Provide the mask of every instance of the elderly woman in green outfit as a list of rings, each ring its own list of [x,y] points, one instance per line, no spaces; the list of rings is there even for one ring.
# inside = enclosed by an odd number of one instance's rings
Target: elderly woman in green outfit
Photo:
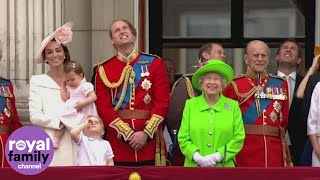
[[[184,108],[181,126],[178,135],[178,140],[181,150],[185,157],[184,166],[197,167],[197,166],[206,167],[234,167],[235,163],[234,158],[241,149],[243,145],[245,134],[241,111],[237,102],[224,96],[221,92],[224,87],[231,82],[234,76],[234,72],[232,68],[221,60],[209,60],[198,69],[194,74],[192,79],[192,83],[195,88],[203,92],[200,96],[187,100]]]

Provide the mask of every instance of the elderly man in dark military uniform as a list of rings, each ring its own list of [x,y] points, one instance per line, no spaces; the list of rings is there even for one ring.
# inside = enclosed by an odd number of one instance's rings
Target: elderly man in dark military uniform
[[[8,80],[1,77],[0,78],[0,167],[9,167],[9,165],[5,158],[4,149],[8,138],[11,133],[22,126],[19,120],[15,104],[15,98],[13,92],[13,88],[12,83]],[[2,57],[2,44],[0,40],[0,61]]]

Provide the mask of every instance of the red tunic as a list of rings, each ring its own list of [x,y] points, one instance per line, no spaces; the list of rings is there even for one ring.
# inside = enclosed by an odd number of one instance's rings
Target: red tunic
[[[223,91],[224,95],[235,100],[239,101],[241,111],[242,111],[244,123],[246,125],[264,125],[281,128],[279,127],[286,129],[288,122],[289,99],[283,100],[268,98],[259,101],[267,101],[265,108],[260,110],[261,114],[254,115],[257,110],[255,100],[256,99],[254,93],[250,98],[240,97],[239,94],[244,95],[253,89],[253,85],[257,87],[257,80],[246,75],[244,75],[234,79],[233,83],[235,83],[237,88],[237,94],[233,85],[229,84]],[[280,167],[284,166],[282,146],[280,138],[275,136],[254,135],[245,133],[246,135],[243,148],[236,157],[236,163],[238,167]],[[275,87],[284,91],[288,98],[287,83],[282,79],[267,75],[261,80],[261,84],[265,90],[263,91],[276,91],[272,94],[277,94]],[[250,107],[254,110],[249,113],[247,112]],[[277,81],[277,85],[272,83]],[[266,90],[268,86],[269,90]],[[273,81],[269,80],[273,79]]]
[[[7,140],[11,133],[12,132],[22,126],[19,120],[16,108],[15,102],[15,98],[13,92],[13,88],[12,84],[9,80],[5,80],[0,78],[0,104],[4,103],[4,107],[0,110],[0,158],[0,167],[9,167],[9,165],[5,157],[4,151]],[[10,132],[6,133],[4,129],[8,129],[6,128],[10,128]]]
[[[104,122],[107,132],[106,139],[110,142],[115,156],[114,159],[115,162],[138,162],[142,161],[155,160],[155,153],[156,149],[155,138],[148,140],[146,145],[138,151],[135,151],[128,143],[118,138],[118,132],[109,126],[111,122],[120,117],[116,114],[112,100],[111,89],[104,84],[101,78],[98,68],[96,69],[95,88],[97,97],[96,104],[98,113]],[[160,58],[152,56],[154,59],[152,63],[148,65],[147,69],[143,70],[149,72],[149,76],[141,78],[135,88],[135,100],[132,106],[135,110],[149,110],[151,115],[158,115],[162,117],[166,116],[168,109],[170,95],[169,84],[164,64]],[[115,56],[110,59],[102,63],[106,76],[110,82],[118,82],[126,63],[117,58],[119,57]],[[135,131],[140,131],[144,130],[145,124],[150,119],[137,119],[133,120],[129,119],[121,119],[126,123]],[[141,83],[146,79],[152,83],[150,89],[147,90],[142,88]],[[138,53],[137,57],[129,64],[133,67],[138,61],[142,53]],[[151,98],[150,103],[146,103],[144,99],[147,94],[149,94]],[[135,69],[135,74],[143,72],[140,67],[137,72]],[[129,104],[127,104],[124,109],[129,109]],[[116,89],[118,93],[122,85]],[[146,56],[150,57],[152,55],[144,54]],[[130,89],[126,90],[130,92]]]

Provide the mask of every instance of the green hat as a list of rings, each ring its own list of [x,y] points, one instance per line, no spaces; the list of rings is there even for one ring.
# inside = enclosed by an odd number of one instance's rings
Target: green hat
[[[231,81],[232,81],[234,76],[234,72],[232,68],[227,64],[221,60],[217,59],[211,59],[204,63],[204,65],[199,68],[193,75],[192,79],[192,83],[195,88],[199,90],[201,90],[200,88],[199,79],[202,75],[209,72],[216,73],[217,73],[226,79],[228,85]]]

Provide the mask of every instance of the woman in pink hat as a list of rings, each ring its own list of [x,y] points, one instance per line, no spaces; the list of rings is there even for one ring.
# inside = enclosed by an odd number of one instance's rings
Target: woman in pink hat
[[[29,103],[30,119],[33,125],[43,128],[49,135],[52,138],[56,130],[61,129],[63,125],[57,116],[61,110],[63,102],[60,95],[60,90],[64,80],[65,76],[63,69],[64,62],[70,61],[70,57],[68,49],[65,45],[72,40],[72,33],[71,29],[73,25],[71,21],[62,26],[42,41],[40,49],[36,57],[36,62],[41,63],[45,62],[49,67],[49,71],[44,74],[37,75],[33,75],[30,80]],[[50,166],[71,166],[76,164],[77,146],[72,140],[68,130],[61,139],[59,148],[54,150],[54,156]]]

